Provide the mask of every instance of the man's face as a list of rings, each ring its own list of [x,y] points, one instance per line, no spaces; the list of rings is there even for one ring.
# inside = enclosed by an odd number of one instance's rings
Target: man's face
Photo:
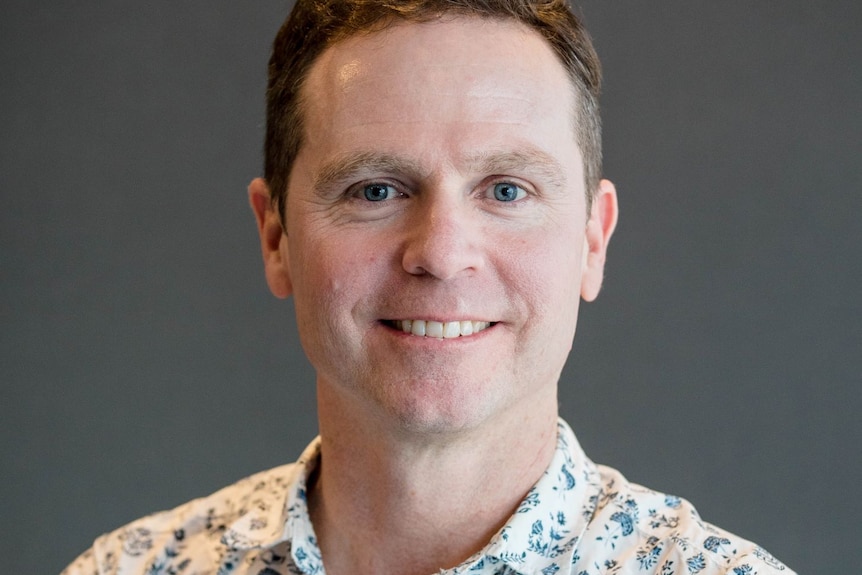
[[[301,340],[327,396],[414,429],[440,431],[472,428],[494,417],[517,417],[529,412],[533,402],[556,402],[556,383],[573,341],[580,294],[591,300],[600,285],[605,243],[613,227],[615,202],[609,222],[587,218],[582,161],[574,131],[574,93],[568,77],[548,45],[535,33],[515,23],[456,17],[428,24],[397,24],[381,32],[353,37],[326,50],[312,68],[304,88],[305,141],[291,173],[285,219],[286,232],[267,259],[267,274],[276,295],[294,294]]]

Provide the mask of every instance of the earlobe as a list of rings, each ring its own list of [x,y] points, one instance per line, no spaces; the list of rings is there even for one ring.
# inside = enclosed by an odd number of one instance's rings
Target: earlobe
[[[271,291],[276,297],[285,298],[292,294],[287,238],[282,226],[281,218],[271,201],[268,186],[262,178],[255,178],[248,187],[249,204],[255,216],[261,243],[266,279]]]
[[[616,226],[618,215],[618,206],[616,190],[613,184],[607,180],[601,180],[595,197],[592,203],[590,216],[587,224],[584,251],[584,258],[582,275],[581,296],[585,301],[593,301],[598,295],[602,284],[607,247]]]

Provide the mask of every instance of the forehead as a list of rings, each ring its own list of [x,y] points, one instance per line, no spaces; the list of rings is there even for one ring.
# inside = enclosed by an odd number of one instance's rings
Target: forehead
[[[303,89],[305,146],[324,155],[369,148],[417,151],[432,156],[445,149],[450,156],[470,155],[514,147],[544,148],[579,157],[574,130],[574,89],[561,63],[547,42],[536,32],[515,21],[456,16],[425,23],[395,23],[381,31],[350,37],[327,49],[312,66]]]

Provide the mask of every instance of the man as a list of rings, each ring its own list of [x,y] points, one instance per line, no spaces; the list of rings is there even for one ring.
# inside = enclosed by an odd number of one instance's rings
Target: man
[[[208,497],[138,521],[100,539],[66,573],[307,573],[349,574],[512,573],[769,573],[790,571],[757,546],[702,522],[688,503],[628,483],[617,471],[590,463],[557,413],[557,382],[574,337],[580,297],[589,302],[599,294],[607,247],[618,217],[614,185],[600,178],[599,65],[585,31],[562,0],[412,0],[397,2],[300,0],[276,39],[269,74],[266,178],[252,181],[248,192],[260,234],[267,282],[276,297],[293,296],[302,344],[317,373],[320,436],[295,464],[264,472]]]

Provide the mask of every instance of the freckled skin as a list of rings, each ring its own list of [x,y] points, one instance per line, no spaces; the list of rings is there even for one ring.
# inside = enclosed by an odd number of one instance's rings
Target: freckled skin
[[[566,72],[540,36],[514,23],[463,18],[433,23],[396,25],[383,32],[350,38],[327,50],[313,66],[306,83],[305,141],[290,177],[285,225],[288,231],[267,269],[269,280],[294,295],[302,344],[317,371],[320,394],[419,431],[448,432],[475,428],[501,417],[511,420],[527,415],[534,405],[555,406],[557,380],[573,341],[580,297],[594,298],[600,285],[606,238],[595,227],[612,230],[613,225],[587,225],[582,161],[573,127],[574,95]],[[385,325],[389,319],[480,320],[498,322],[491,328],[471,337],[448,340],[414,339]],[[322,169],[341,158],[361,153],[397,159],[411,170],[375,168],[351,172],[348,180],[319,185]],[[527,194],[512,203],[495,200],[492,186],[500,180],[515,184]],[[398,192],[382,202],[370,202],[362,196],[363,185],[380,181]],[[547,158],[541,169],[528,162],[486,160],[501,157]],[[506,170],[489,172],[489,164]]]

